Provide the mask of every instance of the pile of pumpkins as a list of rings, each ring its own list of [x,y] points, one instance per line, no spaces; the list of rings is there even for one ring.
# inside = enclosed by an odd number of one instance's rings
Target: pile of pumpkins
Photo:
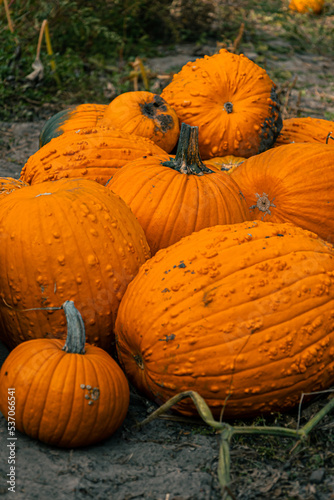
[[[16,429],[56,447],[86,446],[109,437],[123,422],[129,406],[129,382],[141,393],[160,404],[181,391],[195,390],[205,399],[216,417],[231,419],[290,409],[298,403],[302,394],[325,389],[334,382],[334,160],[333,121],[308,117],[282,120],[275,85],[265,71],[245,56],[223,51],[186,64],[160,95],[139,91],[122,93],[108,105],[82,104],[60,112],[49,119],[40,134],[40,149],[27,160],[19,180],[4,177],[0,183],[0,339],[11,350],[0,371],[0,410],[7,419],[10,414],[9,391],[15,391]],[[182,400],[175,409],[186,416],[197,412],[190,400]]]

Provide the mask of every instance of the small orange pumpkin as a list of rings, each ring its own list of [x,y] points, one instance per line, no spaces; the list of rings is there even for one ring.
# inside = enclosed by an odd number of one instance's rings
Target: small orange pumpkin
[[[296,11],[300,13],[306,13],[321,14],[322,11],[325,3],[324,0],[290,0],[289,5],[289,9],[293,11]]]
[[[219,156],[233,155],[246,158],[264,151],[272,146],[282,127],[279,102],[276,94],[275,85],[265,70],[243,55],[233,54],[222,48],[219,53],[212,56],[206,56],[193,62],[188,62],[179,73],[175,74],[171,83],[165,87],[161,95],[175,110],[179,118],[180,122],[199,127],[199,151],[203,160]]]
[[[295,117],[283,120],[283,127],[273,147],[277,147],[286,144],[300,142],[304,143],[309,142],[313,142],[325,144],[326,142],[332,144],[328,139],[330,134],[334,135],[334,122],[328,120],[310,117]]]
[[[239,186],[245,198],[250,211],[251,218],[274,222],[291,222],[316,233],[324,239],[330,242],[334,243],[334,147],[325,144],[313,143],[292,143],[275,148],[250,158],[245,161],[232,172],[231,176]]]
[[[54,446],[72,448],[94,444],[111,436],[123,422],[129,406],[129,388],[127,380],[119,365],[103,350],[95,346],[85,343],[85,330],[83,321],[79,312],[72,301],[65,301],[62,307],[67,321],[67,342],[55,339],[41,339],[24,342],[11,351],[0,370],[0,411],[9,422],[8,427],[12,429],[13,415],[15,423],[15,429],[33,438]]]
[[[302,394],[329,388],[333,384],[334,370],[334,333],[333,314],[334,292],[334,248],[313,234],[289,223],[282,224],[255,221],[229,225],[219,225],[201,230],[160,251],[142,265],[137,275],[129,285],[120,305],[115,328],[118,356],[130,382],[140,391],[160,404],[182,391],[196,391],[204,398],[216,416],[226,418],[245,417],[273,411],[286,411],[298,403]],[[186,415],[197,414],[194,406],[188,398],[179,403],[175,409]]]
[[[131,91],[119,95],[108,105],[101,123],[108,126],[114,126],[130,133],[145,137],[151,140],[168,153],[172,151],[178,140],[180,130],[178,117],[174,109],[159,95],[146,91]]]
[[[110,181],[106,186],[121,197],[129,206],[144,230],[152,255],[160,249],[172,244],[184,236],[208,226],[238,222],[247,220],[248,214],[247,206],[240,190],[236,183],[224,172],[211,170],[209,162],[203,163],[200,158],[198,151],[198,127],[191,127],[183,122],[176,156],[162,155],[148,157],[133,161],[121,169]]]
[[[30,184],[65,178],[84,178],[92,180],[104,185],[114,174],[120,168],[130,161],[145,156],[165,152],[151,140],[116,129],[105,127],[83,129],[78,131],[70,131],[53,139],[35,153],[29,157],[21,172],[20,179]]]

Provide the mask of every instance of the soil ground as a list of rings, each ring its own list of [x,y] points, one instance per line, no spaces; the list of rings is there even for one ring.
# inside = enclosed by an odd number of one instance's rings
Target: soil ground
[[[54,498],[59,499],[103,499],[122,500],[139,499],[170,500],[217,500],[223,497],[217,474],[219,450],[219,434],[204,425],[200,419],[179,419],[171,413],[137,429],[133,425],[145,418],[157,407],[132,390],[129,412],[123,425],[109,440],[88,448],[68,450],[52,448],[17,432],[16,451],[16,499],[21,500]],[[265,499],[324,500],[334,499],[334,422],[330,415],[325,417],[311,434],[309,442],[295,449],[293,440],[274,437],[239,437],[231,442],[231,498],[240,500]],[[274,57],[266,57],[266,68],[269,74],[276,76],[284,117],[297,115],[323,118],[334,111],[333,60],[311,54],[289,55],[289,48],[277,38],[268,43]],[[45,119],[26,123],[0,123],[0,176],[18,177],[25,162],[38,148],[38,136],[48,114],[46,110]],[[178,69],[187,61],[214,51],[216,47],[198,47],[188,45],[177,48],[174,54],[151,60],[147,63],[154,73],[164,73]],[[7,422],[0,416],[0,496],[12,498],[5,479],[8,473]],[[296,428],[298,414],[297,409],[287,415],[274,415],[248,423],[275,425]],[[329,399],[333,392],[317,395],[312,404],[302,404],[301,424],[306,423]],[[9,352],[0,345],[0,365]],[[248,57],[255,59],[259,54],[244,51]],[[50,116],[58,110],[50,110]]]

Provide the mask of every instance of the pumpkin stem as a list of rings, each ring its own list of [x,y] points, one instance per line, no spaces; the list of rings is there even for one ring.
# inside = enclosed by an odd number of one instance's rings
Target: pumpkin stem
[[[85,354],[85,341],[86,339],[84,322],[80,313],[74,305],[74,301],[65,301],[61,306],[65,313],[67,324],[67,336],[65,344],[62,350],[71,353]]]
[[[334,140],[334,135],[333,137],[332,132],[329,132],[326,138],[326,144],[328,144],[329,140],[330,139]]]
[[[186,174],[202,175],[205,173],[213,173],[213,171],[206,167],[200,158],[198,142],[198,126],[192,126],[182,123],[180,133],[176,154],[174,158],[170,158],[170,160],[162,163],[162,165],[167,166],[181,173]]]

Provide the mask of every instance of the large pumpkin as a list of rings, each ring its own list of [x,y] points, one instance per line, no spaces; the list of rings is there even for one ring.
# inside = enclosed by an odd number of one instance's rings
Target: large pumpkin
[[[152,140],[161,148],[168,153],[172,151],[178,140],[180,130],[178,116],[172,107],[159,95],[145,91],[134,91],[123,93],[119,95],[108,105],[103,117],[102,124],[113,126],[134,134],[145,137]]]
[[[302,394],[329,388],[334,381],[334,248],[312,233],[291,224],[278,224],[256,221],[223,226],[215,226],[201,230],[160,251],[145,263],[127,289],[120,306],[116,322],[116,340],[119,359],[131,383],[150,398],[160,403],[180,392],[191,390],[196,391],[203,397],[217,417],[246,417],[264,412],[285,411],[298,403]],[[177,409],[184,414],[196,414],[195,408],[188,399],[178,404]]]
[[[331,145],[334,145],[333,141],[329,140],[330,133],[334,137],[334,122],[324,119],[309,117],[295,117],[283,120],[283,127],[274,145],[276,147],[285,144],[300,142],[304,143],[307,142],[313,142],[325,144],[326,142]]]
[[[42,183],[16,190],[1,200],[0,225],[0,339],[11,349],[23,341],[44,337],[65,339],[66,327],[62,313],[52,309],[61,305],[66,300],[74,300],[84,319],[88,342],[110,350],[113,344],[113,328],[119,303],[129,282],[133,279],[142,263],[150,256],[149,249],[143,230],[125,202],[109,190],[95,182],[83,179],[63,180]]]
[[[246,160],[231,173],[231,177],[236,181],[245,197],[252,219],[261,219],[274,222],[291,222],[304,228],[315,232],[324,239],[334,243],[334,147],[325,144],[305,143],[296,143],[281,146],[270,150]]]
[[[40,148],[46,144],[53,138],[57,137],[67,131],[76,131],[85,128],[92,128],[97,126],[103,117],[103,116],[108,105],[90,103],[71,106],[57,113],[49,118],[44,125],[40,133],[39,142]]]
[[[265,70],[243,55],[236,55],[223,49],[217,54],[198,59],[194,62],[188,62],[179,73],[175,74],[172,81],[162,92],[162,96],[175,110],[181,122],[199,127],[199,146],[202,159],[213,157],[230,155],[242,157],[248,157],[262,152],[272,146],[282,127],[282,123],[277,95],[275,89],[275,85]]]
[[[176,156],[161,155],[149,157],[133,161],[119,171],[106,186],[114,192],[120,195],[129,206],[143,228],[152,253],[177,241],[184,236],[208,226],[246,221],[249,216],[247,206],[240,190],[236,183],[224,172],[211,170],[209,164],[205,165],[201,160],[198,151],[198,127],[192,127],[183,123]]]
[[[129,389],[127,379],[117,363],[102,349],[85,343],[85,333],[84,324],[79,312],[71,301],[66,301],[63,306],[68,325],[68,330],[66,342],[54,339],[35,339],[20,344],[9,354],[0,370],[0,410],[8,421],[8,428],[17,430],[50,445],[71,448],[93,444],[111,436],[124,420],[129,406]]]
[[[308,13],[319,14],[322,12],[325,2],[324,0],[290,0],[289,5],[289,9],[301,13]]]
[[[165,152],[152,141],[143,137],[136,136],[121,130],[105,127],[90,128],[77,131],[70,131],[53,139],[31,156],[22,169],[20,179],[30,184],[65,178],[84,178],[92,180],[104,185],[114,174],[120,168],[130,161],[141,157]]]

